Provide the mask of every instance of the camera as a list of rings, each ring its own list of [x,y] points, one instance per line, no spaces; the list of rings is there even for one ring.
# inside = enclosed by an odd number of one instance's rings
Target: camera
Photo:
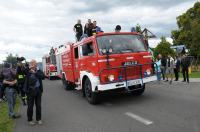
[[[23,60],[27,60],[23,57],[17,57],[17,61],[20,62],[25,61]]]

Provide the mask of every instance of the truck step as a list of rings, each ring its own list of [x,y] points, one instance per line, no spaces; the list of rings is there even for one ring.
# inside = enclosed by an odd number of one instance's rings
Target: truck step
[[[78,90],[82,90],[81,86],[79,85],[74,89]]]

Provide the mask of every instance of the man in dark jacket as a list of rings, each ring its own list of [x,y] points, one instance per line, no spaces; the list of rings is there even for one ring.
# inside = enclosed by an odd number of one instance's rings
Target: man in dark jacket
[[[183,82],[186,82],[186,79],[189,84],[189,76],[188,72],[190,64],[190,62],[189,58],[185,55],[183,55],[181,60],[181,64],[183,76],[184,79]]]
[[[178,56],[176,56],[175,63],[174,74],[175,72],[175,80],[173,81],[178,81],[179,79],[180,65],[180,60]]]
[[[41,98],[43,90],[42,78],[43,79],[44,79],[44,75],[43,72],[38,69],[37,68],[37,64],[36,60],[31,60],[31,62],[29,64],[29,70],[26,76],[24,87],[24,89],[27,95],[27,100],[28,106],[27,111],[28,121],[30,125],[35,125],[35,123],[32,118],[33,114],[33,108],[35,102],[36,108],[36,120],[39,125],[43,124],[42,123],[41,118]]]
[[[92,36],[92,32],[93,26],[94,28],[92,21],[91,23],[91,19],[88,19],[88,24],[87,22],[84,28],[84,34],[87,34],[88,37]]]
[[[163,80],[165,80],[166,69],[166,65],[167,61],[166,57],[165,57],[160,54],[159,53],[159,57],[161,60],[161,71]]]
[[[4,66],[3,70],[1,74],[1,75],[3,82],[3,86],[5,89],[5,94],[7,99],[8,107],[8,113],[10,118],[17,118],[21,116],[17,114],[14,111],[14,109],[16,101],[16,93],[17,95],[16,86],[17,88],[16,83],[17,85],[16,73],[14,69],[12,69],[10,64],[9,63],[5,63]]]
[[[77,24],[75,24],[73,29],[76,34],[76,37],[77,41],[80,41],[80,39],[83,34],[83,30],[81,22],[81,20],[78,20]]]

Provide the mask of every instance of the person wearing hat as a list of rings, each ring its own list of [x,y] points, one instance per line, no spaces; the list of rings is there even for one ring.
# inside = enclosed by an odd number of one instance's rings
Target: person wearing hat
[[[115,28],[115,32],[120,32],[121,30],[121,26],[119,25],[118,24]]]

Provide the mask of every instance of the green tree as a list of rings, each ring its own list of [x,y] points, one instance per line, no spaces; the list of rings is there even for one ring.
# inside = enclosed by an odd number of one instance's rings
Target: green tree
[[[11,53],[5,58],[7,59],[3,62],[7,62],[13,65],[14,67],[16,65],[17,61],[17,55],[13,56]]]
[[[135,28],[136,32],[142,32],[141,27],[138,23]]]
[[[161,54],[163,56],[171,55],[174,56],[175,54],[174,50],[170,48],[171,45],[168,41],[167,42],[165,37],[161,37],[161,41],[154,50],[154,58],[157,58],[158,54]]]
[[[177,20],[178,30],[173,30],[171,33],[173,39],[173,43],[176,45],[180,45],[183,44],[189,49],[189,53],[194,56],[200,56],[200,34],[199,36],[200,30],[200,2],[196,2],[193,7],[189,9],[184,13],[181,15],[177,17]]]

